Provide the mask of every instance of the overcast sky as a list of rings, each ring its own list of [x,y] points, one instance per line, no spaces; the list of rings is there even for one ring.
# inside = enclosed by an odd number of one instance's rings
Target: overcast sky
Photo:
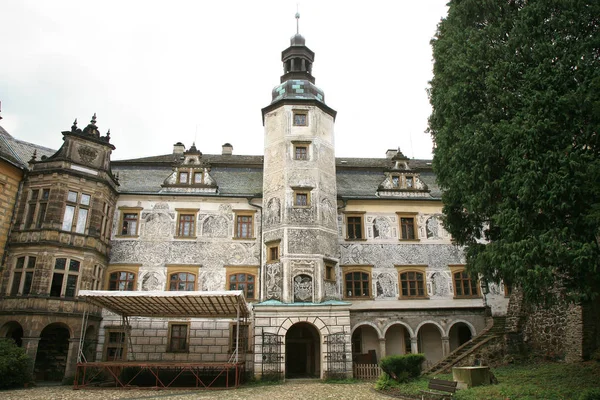
[[[176,1],[106,0],[93,2],[85,0],[19,1],[2,0],[0,15],[0,97],[3,119],[0,124],[16,138],[56,149],[62,144],[60,131],[69,129],[75,117],[83,129],[96,111],[100,132],[111,130],[111,141],[116,147],[112,159],[125,159],[170,153],[175,142],[181,141],[189,148],[193,141],[203,153],[220,153],[222,143],[231,142],[235,154],[263,154],[262,108],[270,104],[272,91],[282,74],[281,51],[288,47],[297,27],[294,17],[298,3],[300,14],[300,32],[306,39],[306,45],[316,53],[313,71],[317,86],[324,90],[326,103],[338,112],[335,127],[337,157],[384,157],[386,149],[399,147],[409,157],[430,159],[432,144],[426,129],[430,110],[426,90],[432,75],[431,39],[441,18],[447,14],[446,0],[396,1],[289,1]]]

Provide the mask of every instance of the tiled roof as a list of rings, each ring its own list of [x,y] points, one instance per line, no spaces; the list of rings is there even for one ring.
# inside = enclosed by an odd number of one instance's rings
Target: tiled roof
[[[12,157],[22,168],[26,168],[30,159],[31,159],[35,150],[37,154],[38,161],[43,155],[48,157],[54,154],[57,151],[55,150],[16,139],[9,134],[5,129],[0,126],[0,146],[2,149],[2,153]]]

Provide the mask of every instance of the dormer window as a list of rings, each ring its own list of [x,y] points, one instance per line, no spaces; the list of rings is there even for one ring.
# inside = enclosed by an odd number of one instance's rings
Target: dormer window
[[[203,182],[203,171],[198,171],[194,172],[194,184],[202,184]]]
[[[412,176],[406,176],[406,187],[407,189],[411,189],[414,188],[414,177]]]
[[[400,176],[396,175],[394,176],[392,176],[392,187],[395,188],[399,188],[400,186]]]

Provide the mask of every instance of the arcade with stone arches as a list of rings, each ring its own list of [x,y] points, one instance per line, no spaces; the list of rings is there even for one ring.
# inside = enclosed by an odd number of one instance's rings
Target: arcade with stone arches
[[[352,344],[352,359],[355,364],[377,364],[381,358],[392,355],[396,355],[420,353],[424,354],[426,359],[424,367],[431,366],[473,338],[484,328],[479,320],[474,323],[465,319],[455,319],[451,321],[447,319],[435,320],[429,319],[421,321],[414,327],[401,319],[393,320],[387,318],[385,323],[380,323],[383,319],[376,321],[361,321],[353,324],[351,340]]]

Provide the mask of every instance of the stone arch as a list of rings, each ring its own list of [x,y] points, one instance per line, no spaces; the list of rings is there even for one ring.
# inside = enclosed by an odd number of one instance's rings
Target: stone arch
[[[377,334],[379,339],[383,339],[385,337],[384,336],[381,331],[377,326],[377,325],[371,322],[367,321],[362,321],[355,325],[351,330],[351,335],[354,334],[355,330],[360,327],[365,325],[370,326],[374,328]]]
[[[384,338],[386,334],[388,329],[394,325],[398,325],[397,324],[401,325],[406,329],[407,329],[409,333],[411,338],[415,337],[415,331],[413,331],[411,327],[406,323],[401,321],[395,321],[388,323],[382,330],[382,334]]]
[[[419,324],[415,330],[415,335],[418,335],[419,331],[423,325],[430,324],[431,324],[437,327],[439,331],[441,336],[445,337],[446,335],[446,333],[440,324],[434,321],[430,320],[425,320],[427,321],[423,321],[420,323]]]
[[[446,331],[445,336],[449,336],[451,328],[458,323],[463,323],[468,326],[471,332],[472,337],[476,336],[476,330],[472,323],[462,319],[457,319],[452,322],[448,327],[447,332]]]
[[[17,321],[13,320],[5,323],[0,329],[0,337],[5,338],[9,338],[13,339],[18,346],[22,348],[22,339],[24,335],[24,331],[22,325]]]
[[[69,340],[73,338],[69,326],[61,322],[55,322],[47,325],[41,330],[34,370],[37,380],[52,381],[59,381],[63,379],[66,371],[69,360]]]
[[[459,347],[471,340],[475,335],[475,329],[469,322],[462,320],[457,320],[452,323],[448,329],[448,333],[447,335],[448,339],[449,351],[451,352],[455,350]]]
[[[278,330],[277,334],[285,336],[290,327],[295,324],[301,322],[305,322],[314,326],[321,335],[326,335],[330,333],[328,328],[325,324],[320,317],[315,317],[313,321],[314,322],[310,322],[308,317],[288,317],[280,326]]]
[[[302,318],[292,325],[286,330],[284,343],[285,355],[285,374],[286,378],[311,377],[321,377],[323,370],[322,358],[323,359],[322,333],[313,323],[309,322],[307,318]]]

